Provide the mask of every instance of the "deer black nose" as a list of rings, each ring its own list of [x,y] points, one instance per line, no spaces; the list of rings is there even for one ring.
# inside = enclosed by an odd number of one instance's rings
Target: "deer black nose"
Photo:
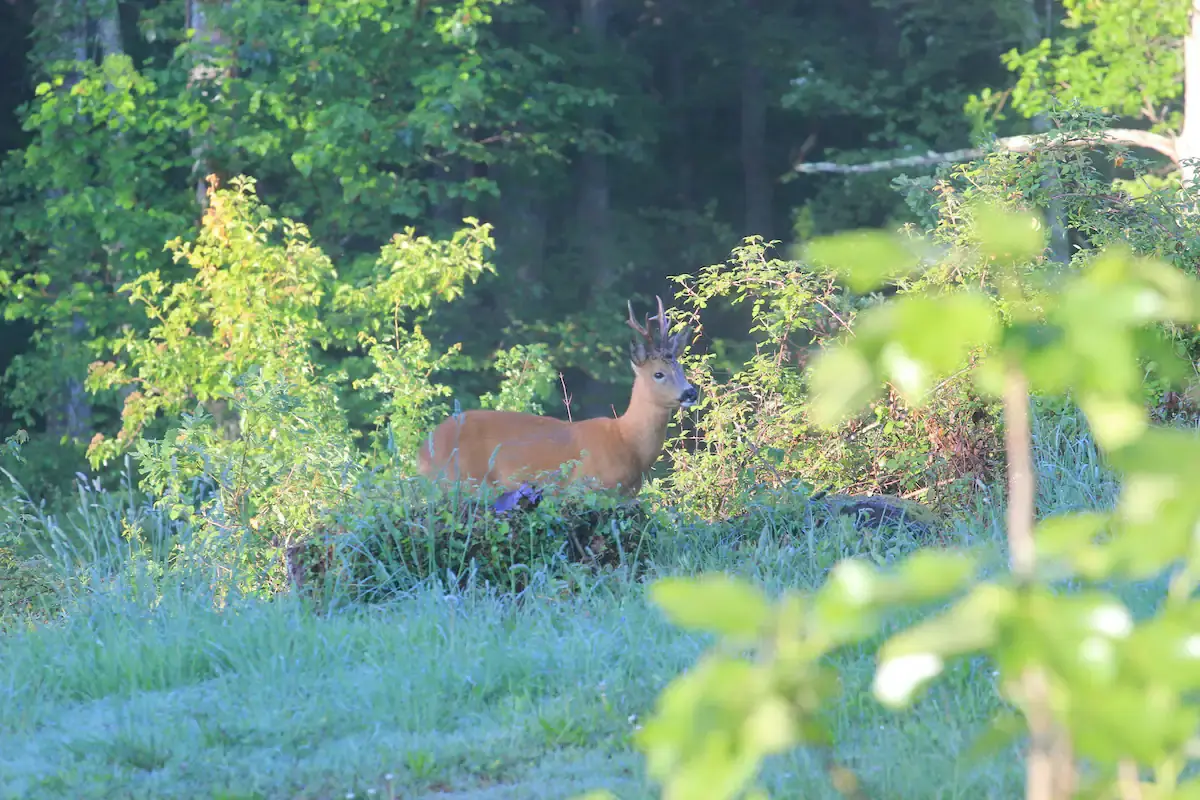
[[[688,387],[680,396],[680,402],[684,404],[691,404],[695,403],[698,397],[698,391],[693,387]]]

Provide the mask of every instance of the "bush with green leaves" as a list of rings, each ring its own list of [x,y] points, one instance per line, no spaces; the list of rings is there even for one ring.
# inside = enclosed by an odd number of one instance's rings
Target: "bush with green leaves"
[[[488,227],[471,220],[451,238],[437,242],[408,229],[383,247],[374,272],[352,283],[335,281],[336,270],[299,222],[277,218],[256,198],[251,180],[235,179],[227,190],[212,185],[202,228],[194,244],[174,239],[167,247],[190,268],[190,276],[170,286],[154,271],[122,287],[154,322],[145,336],[128,330],[116,343],[113,360],[92,364],[88,388],[125,394],[121,429],[114,439],[97,434],[88,451],[95,466],[132,450],[141,472],[140,486],[174,517],[191,521],[194,533],[175,558],[202,561],[249,582],[242,591],[276,591],[288,585],[286,554],[315,534],[339,508],[356,505],[351,490],[368,468],[413,475],[418,441],[447,409],[448,388],[431,379],[433,372],[464,363],[454,348],[438,354],[421,332],[421,319],[438,304],[461,296],[464,284],[490,269],[483,255],[492,244]],[[499,390],[480,401],[494,407],[525,409],[551,394],[553,378],[541,348],[516,346],[496,354]],[[346,405],[369,410],[376,424],[364,449],[355,442],[364,434],[348,425]],[[359,353],[341,361],[348,369],[331,370],[322,359],[322,351],[338,347]]]
[[[451,586],[486,585],[502,592],[521,593],[540,573],[569,590],[572,584],[570,564],[594,570],[622,570],[633,578],[645,564],[657,536],[672,527],[664,513],[635,502],[573,487],[564,492],[548,493],[534,506],[498,512],[493,505],[498,494],[494,489],[471,490],[457,484],[444,490],[421,480],[385,474],[369,475],[347,493],[350,500],[331,512],[320,534],[293,550],[290,563],[297,585],[330,597],[363,602],[385,601],[431,577]]]
[[[804,365],[821,346],[845,331],[855,331],[857,316],[880,300],[878,296],[851,293],[838,286],[828,272],[797,261],[773,257],[767,244],[753,237],[734,251],[729,263],[705,267],[698,276],[682,275],[677,300],[690,314],[689,321],[702,336],[704,313],[711,308],[749,306],[754,352],[743,362],[720,341],[706,353],[688,355],[682,360],[701,397],[694,425],[676,436],[668,452],[674,469],[667,480],[666,497],[708,518],[736,516],[759,494],[802,480],[804,485],[846,492],[917,496],[950,507],[976,482],[987,478],[996,463],[995,431],[985,422],[990,406],[960,381],[949,380],[938,387],[936,400],[919,409],[910,406],[893,390],[830,436],[812,423]]]
[[[986,734],[995,743],[1024,738],[1028,797],[1196,797],[1200,787],[1192,769],[1200,707],[1196,704],[1198,627],[1196,526],[1200,523],[1200,439],[1192,429],[1153,425],[1143,399],[1142,360],[1153,357],[1167,376],[1181,377],[1187,366],[1144,332],[1162,324],[1195,325],[1200,319],[1200,282],[1168,264],[1115,245],[1055,270],[1029,270],[1044,254],[1044,224],[1031,214],[971,205],[975,246],[957,254],[993,271],[1008,314],[1001,314],[986,286],[908,293],[861,312],[853,336],[841,336],[813,360],[809,378],[814,423],[828,430],[869,403],[889,380],[914,407],[928,402],[937,383],[964,367],[980,392],[1002,403],[1008,478],[1007,521],[1010,569],[985,577],[973,552],[925,549],[882,568],[854,558],[838,564],[816,593],[788,592],[774,601],[746,582],[719,575],[662,579],[649,589],[656,603],[679,625],[717,635],[718,641],[693,668],[667,686],[637,740],[667,798],[765,796],[752,786],[763,758],[799,745],[823,747],[834,786],[848,798],[871,795],[839,762],[822,715],[838,692],[839,676],[826,664],[829,653],[870,642],[891,614],[906,607],[931,610],[923,620],[892,635],[880,646],[872,690],[881,703],[901,710],[954,659],[985,657],[995,668],[1007,709]],[[1071,397],[1084,412],[1095,440],[1123,480],[1116,507],[1034,517],[1030,395]],[[909,237],[881,234],[838,236],[813,242],[809,254],[861,289],[925,270]],[[1166,576],[1170,586],[1156,614],[1137,621],[1114,590],[1114,584]]]
[[[1053,126],[1039,146],[1029,152],[991,151],[980,159],[942,168],[934,178],[897,178],[897,187],[906,193],[910,208],[919,215],[934,247],[951,251],[928,270],[896,279],[901,291],[935,291],[945,287],[984,286],[995,288],[998,275],[988,262],[952,257],[953,252],[971,252],[974,209],[982,202],[1016,210],[1033,210],[1042,214],[1048,228],[1063,228],[1071,247],[1069,261],[1087,260],[1109,245],[1127,247],[1137,254],[1158,258],[1194,276],[1200,251],[1195,212],[1200,197],[1194,188],[1183,188],[1156,178],[1156,166],[1105,138],[1104,132],[1116,122],[1114,116],[1076,102],[1051,107],[1048,117]],[[1168,352],[1196,361],[1200,356],[1200,336],[1195,329],[1168,321],[1149,326],[1138,335],[1161,338],[1160,358],[1146,359],[1145,396],[1159,414],[1198,409],[1190,399],[1171,392],[1172,379],[1160,371],[1173,361]],[[1023,267],[1029,273],[1044,271],[1051,255],[1048,251]],[[992,292],[993,300],[1003,315],[1010,315],[1004,295]],[[914,236],[917,225],[905,229]]]
[[[994,149],[967,163],[945,167],[935,177],[895,181],[929,235],[910,224],[901,229],[910,249],[906,259],[921,269],[901,270],[878,281],[835,282],[817,247],[790,260],[776,257],[761,239],[748,238],[726,263],[707,267],[695,275],[680,275],[677,301],[692,314],[689,321],[700,334],[711,313],[749,308],[754,350],[744,355],[726,342],[714,342],[707,353],[686,359],[702,397],[693,427],[676,437],[668,453],[675,469],[668,488],[669,497],[709,517],[736,514],[763,488],[799,478],[809,485],[857,493],[879,493],[917,497],[940,508],[960,508],[1001,472],[1000,403],[971,380],[971,357],[933,384],[928,402],[913,407],[891,376],[885,376],[885,390],[828,435],[814,424],[810,379],[803,370],[811,355],[839,335],[870,336],[860,325],[888,295],[923,297],[980,287],[982,300],[1006,321],[1019,313],[1001,284],[1012,277],[975,256],[975,210],[982,201],[1013,210],[1054,211],[1080,242],[1071,260],[1082,266],[1102,248],[1120,243],[1139,254],[1161,258],[1192,274],[1200,254],[1194,219],[1195,192],[1140,181],[1150,168],[1102,136],[1112,117],[1074,103],[1049,115],[1054,127],[1040,147],[1020,153]],[[1197,406],[1167,370],[1182,356],[1200,360],[1200,333],[1165,320],[1137,332],[1147,357],[1142,360],[1144,400],[1160,418],[1194,415]],[[1056,272],[1054,254],[1047,249],[1021,264],[1016,277],[1028,285]],[[880,235],[851,233],[853,245],[883,264]],[[1110,172],[1119,168],[1134,176],[1116,189]]]

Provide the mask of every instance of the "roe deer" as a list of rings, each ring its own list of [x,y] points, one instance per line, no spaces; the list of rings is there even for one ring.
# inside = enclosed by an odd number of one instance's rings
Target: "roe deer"
[[[508,489],[560,469],[566,462],[579,461],[570,479],[587,481],[599,488],[634,496],[640,491],[644,477],[661,455],[669,422],[676,409],[689,407],[697,401],[698,391],[689,383],[677,359],[688,335],[687,327],[673,336],[661,298],[656,297],[658,305],[658,331],[651,333],[649,316],[642,326],[635,320],[630,302],[628,324],[638,334],[631,344],[631,365],[635,375],[628,408],[622,416],[570,422],[528,413],[475,409],[451,416],[437,426],[419,450],[419,470],[425,477],[476,483],[482,481]]]

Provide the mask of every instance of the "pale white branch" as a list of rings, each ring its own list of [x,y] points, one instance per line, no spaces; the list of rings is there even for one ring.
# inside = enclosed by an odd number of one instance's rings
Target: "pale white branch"
[[[1061,148],[1095,146],[1101,144],[1116,144],[1153,150],[1165,156],[1178,166],[1180,160],[1176,146],[1176,138],[1144,130],[1112,128],[1096,136],[1060,139],[1052,139],[1049,134],[1033,134],[1005,137],[995,140],[996,149],[1017,153],[1029,153],[1041,147]],[[944,163],[965,161],[981,157],[985,151],[981,148],[964,148],[945,152],[931,151],[921,155],[905,156],[858,164],[842,164],[834,162],[802,162],[792,165],[797,173],[835,173],[844,174],[867,173],[901,168],[927,166]]]

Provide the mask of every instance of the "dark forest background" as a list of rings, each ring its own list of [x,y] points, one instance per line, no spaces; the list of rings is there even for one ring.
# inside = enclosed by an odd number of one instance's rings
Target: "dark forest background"
[[[347,285],[367,274],[388,237],[409,227],[435,239],[449,237],[469,215],[495,225],[494,274],[486,274],[452,304],[434,306],[420,324],[438,349],[460,341],[467,359],[444,377],[465,407],[496,387],[493,352],[543,341],[570,394],[575,417],[619,412],[627,398],[626,299],[641,308],[674,292],[669,277],[721,262],[748,235],[780,242],[780,253],[818,234],[917,220],[893,183],[901,169],[801,175],[794,165],[816,161],[861,162],[967,147],[988,133],[1028,132],[1031,121],[971,98],[1004,96],[1018,80],[1002,56],[1063,32],[1059,3],[1022,0],[505,0],[385,2],[354,0],[4,0],[0,6],[0,251],[0,436],[24,428],[34,436],[26,455],[46,486],[85,468],[84,448],[97,431],[111,435],[119,426],[120,392],[90,392],[83,385],[89,363],[108,357],[115,336],[147,328],[146,314],[119,287],[153,269],[169,280],[186,274],[162,243],[196,235],[204,201],[204,175],[255,177],[259,197],[276,213],[304,222]],[[737,365],[752,351],[748,309],[712,309],[702,347]],[[322,350],[325,364],[345,370],[345,386],[371,369],[362,348],[344,338]],[[370,428],[373,409],[347,389],[342,399],[353,427]],[[547,414],[567,413],[558,399],[544,404]]]

